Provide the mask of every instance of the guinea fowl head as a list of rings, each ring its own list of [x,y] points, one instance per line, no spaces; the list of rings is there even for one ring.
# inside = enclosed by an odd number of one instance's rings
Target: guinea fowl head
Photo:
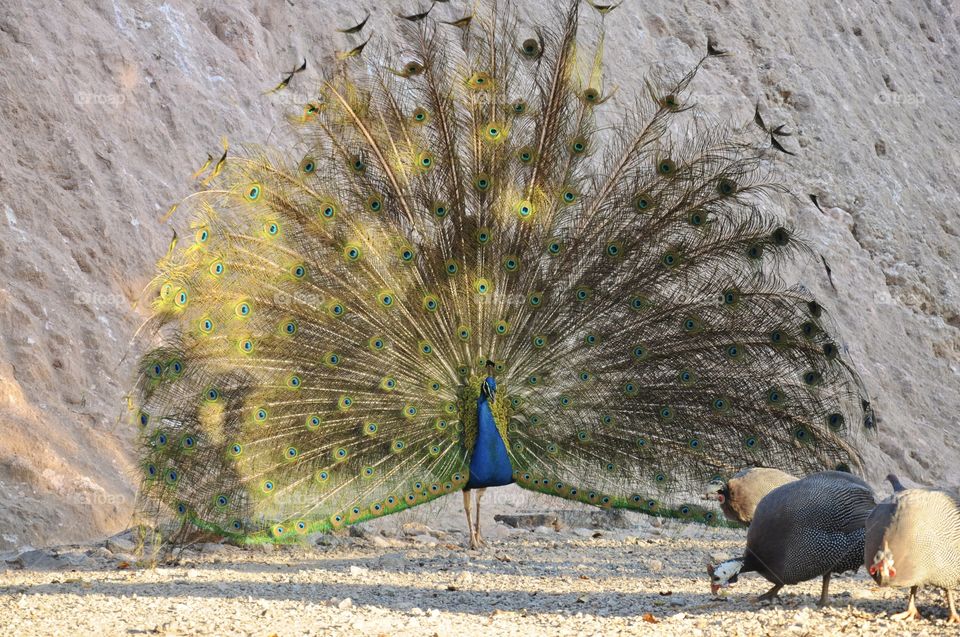
[[[716,595],[721,588],[725,588],[738,581],[738,576],[743,566],[743,559],[738,558],[725,561],[717,565],[708,564],[707,571],[710,581],[711,594]]]
[[[729,491],[728,486],[724,480],[719,477],[714,477],[707,485],[703,496],[707,499],[719,501],[721,504],[729,498]]]
[[[894,555],[885,542],[882,549],[878,549],[874,556],[873,561],[868,569],[869,573],[878,584],[882,585],[886,584],[896,576],[896,570],[894,566]]]

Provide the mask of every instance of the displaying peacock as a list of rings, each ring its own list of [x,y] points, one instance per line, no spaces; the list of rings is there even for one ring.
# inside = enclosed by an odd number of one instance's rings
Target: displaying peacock
[[[701,122],[689,95],[690,82],[704,61],[723,54],[712,44],[700,64],[675,82],[648,83],[644,97],[621,126],[601,129],[594,116],[612,97],[601,68],[603,6],[597,46],[577,45],[578,5],[573,1],[550,27],[520,29],[511,13],[491,5],[473,15],[443,23],[436,12],[400,18],[392,49],[365,41],[340,56],[316,96],[296,118],[301,149],[226,151],[178,213],[193,214],[193,242],[173,250],[160,262],[151,327],[161,344],[142,358],[135,402],[142,438],[141,515],[168,531],[205,531],[243,542],[282,541],[404,510],[462,489],[470,523],[470,490],[516,482],[520,487],[599,506],[722,524],[711,510],[697,506],[705,483],[749,465],[777,467],[799,475],[826,468],[860,468],[855,435],[872,422],[860,381],[824,327],[825,312],[804,290],[784,285],[778,267],[803,244],[769,209],[779,188],[767,176],[761,151]],[[478,510],[470,545],[480,543]]]

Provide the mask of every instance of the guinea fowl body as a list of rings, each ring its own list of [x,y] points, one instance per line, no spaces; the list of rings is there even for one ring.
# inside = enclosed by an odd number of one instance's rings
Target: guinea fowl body
[[[827,471],[814,474],[778,487],[761,500],[757,507],[748,532],[746,550],[740,572],[756,571],[775,585],[763,598],[773,598],[782,586],[794,584],[818,577],[825,578],[820,603],[824,606],[828,601],[828,590],[830,575],[859,569],[864,545],[864,525],[875,504],[873,491],[864,481],[846,472]]]
[[[749,526],[753,518],[757,505],[770,492],[786,483],[796,481],[796,477],[777,469],[764,467],[753,467],[743,469],[730,478],[718,494],[721,510],[728,519]]]
[[[866,522],[866,534],[863,558],[869,573],[880,586],[911,587],[909,607],[902,617],[918,617],[914,602],[917,590],[924,586],[937,586],[947,591],[951,622],[960,622],[953,604],[952,589],[960,587],[960,501],[947,491],[919,488],[904,489],[895,476],[890,476],[895,492],[875,508]]]

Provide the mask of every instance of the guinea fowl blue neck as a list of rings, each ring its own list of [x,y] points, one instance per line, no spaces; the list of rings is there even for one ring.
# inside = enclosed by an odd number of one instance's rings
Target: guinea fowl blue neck
[[[489,374],[482,385],[480,395],[477,400],[478,430],[475,444],[471,452],[469,471],[469,479],[465,489],[469,489],[501,486],[513,483],[513,471],[504,442],[496,426],[491,407],[496,399],[496,383],[493,375]]]

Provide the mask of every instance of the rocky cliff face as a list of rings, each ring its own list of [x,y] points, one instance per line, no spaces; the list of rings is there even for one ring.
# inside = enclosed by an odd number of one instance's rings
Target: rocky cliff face
[[[135,304],[176,229],[184,232],[188,219],[159,220],[169,205],[190,192],[189,176],[209,154],[218,155],[223,134],[233,142],[284,143],[283,114],[308,99],[333,51],[352,45],[332,29],[363,17],[357,3],[253,0],[225,1],[66,0],[55,5],[32,0],[0,6],[0,360],[0,549],[88,538],[128,525],[137,475],[125,400],[138,350],[132,339],[146,312]],[[676,72],[693,66],[710,35],[733,55],[710,62],[696,80],[694,91],[706,113],[737,124],[750,121],[757,98],[766,119],[795,133],[783,142],[797,156],[770,155],[795,197],[784,198],[785,214],[805,233],[815,253],[788,274],[818,294],[839,324],[841,339],[862,371],[880,417],[871,468],[873,480],[893,468],[922,483],[960,482],[960,301],[960,15],[952,1],[867,0],[828,6],[749,0],[627,1],[607,18],[607,81],[618,86],[613,115],[641,98],[644,75]],[[287,91],[269,96],[262,93],[305,56],[310,64]],[[542,3],[515,2],[524,27],[546,18]],[[394,7],[371,4],[371,30],[386,33]],[[433,9],[447,20],[467,11],[455,1]],[[807,195],[817,194],[822,211],[813,206]],[[821,256],[833,273],[831,286]]]

